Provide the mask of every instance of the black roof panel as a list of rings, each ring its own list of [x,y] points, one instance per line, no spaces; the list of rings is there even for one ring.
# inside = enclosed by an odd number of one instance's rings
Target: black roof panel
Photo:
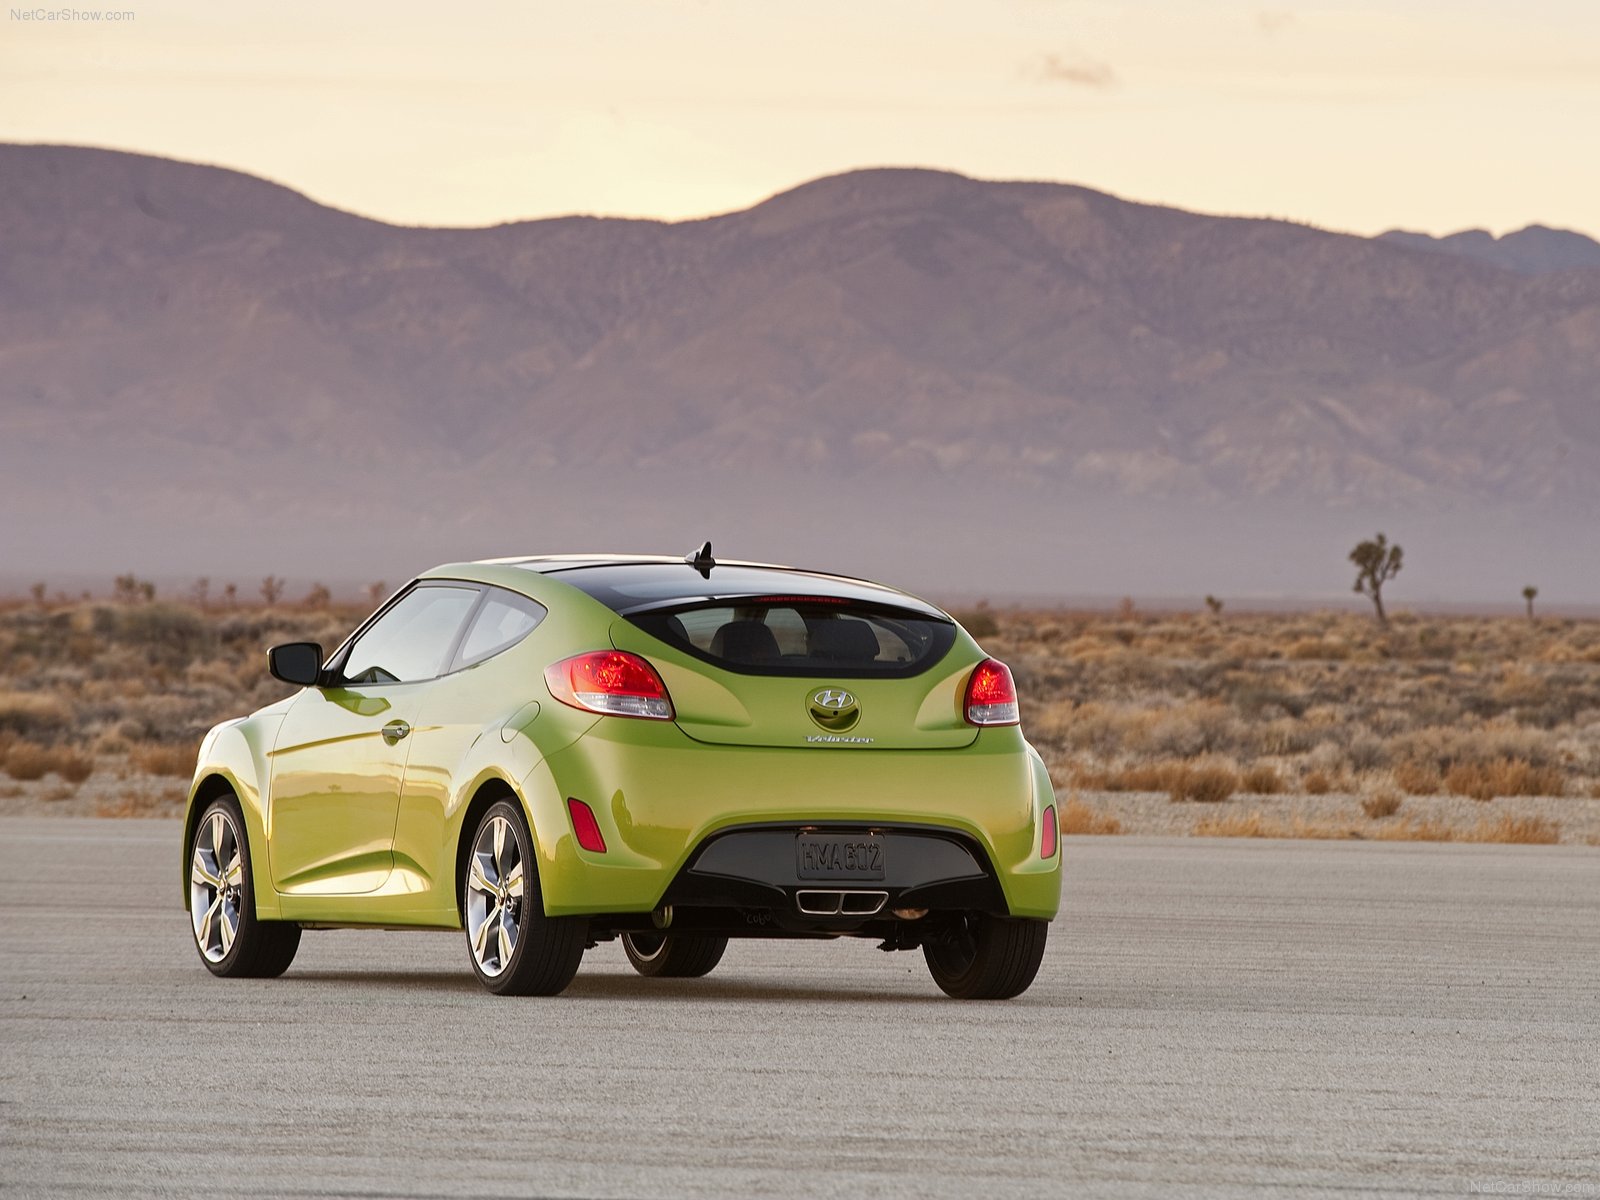
[[[928,603],[896,589],[847,577],[771,565],[736,562],[717,563],[706,577],[682,559],[637,557],[573,556],[529,559],[507,564],[549,575],[580,590],[623,615],[659,607],[750,597],[824,597],[903,610],[943,620],[946,615]]]

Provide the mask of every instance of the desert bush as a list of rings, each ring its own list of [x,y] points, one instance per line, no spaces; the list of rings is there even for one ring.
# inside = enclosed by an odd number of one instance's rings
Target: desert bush
[[[1440,821],[1426,820],[1422,821],[1403,821],[1374,828],[1365,834],[1369,839],[1384,841],[1450,842],[1455,840],[1454,830],[1447,824]]]
[[[1296,641],[1287,647],[1285,654],[1289,659],[1301,661],[1344,661],[1350,657],[1350,647],[1343,642],[1327,640],[1322,638],[1307,638]]]
[[[1401,797],[1397,792],[1387,789],[1382,789],[1361,799],[1361,808],[1368,818],[1376,820],[1390,817],[1399,812],[1403,802]]]
[[[1519,816],[1507,813],[1496,819],[1482,818],[1475,827],[1461,836],[1460,840],[1470,842],[1505,844],[1558,844],[1560,840],[1560,826],[1555,822],[1536,816]]]
[[[73,714],[66,702],[58,695],[38,692],[0,691],[0,731],[30,738],[55,735],[72,725]]]
[[[1238,774],[1231,767],[1215,764],[1186,764],[1169,785],[1169,798],[1175,802],[1219,803],[1227,800],[1238,790],[1240,782]]]
[[[188,777],[195,772],[196,754],[190,747],[156,743],[146,743],[133,746],[129,753],[130,762],[136,771],[146,775]]]
[[[68,747],[48,747],[29,742],[16,742],[11,745],[5,756],[4,768],[11,777],[20,781],[35,781],[53,773],[70,782],[82,782],[92,774],[94,767],[93,757]]]
[[[981,605],[975,608],[951,613],[974,639],[996,636],[1000,631],[999,623],[993,612],[985,606]]]
[[[1110,770],[1082,772],[1078,778],[1079,785],[1093,790],[1115,792],[1159,792],[1168,791],[1185,770],[1184,764],[1176,762],[1154,762],[1134,765]]]
[[[1388,752],[1383,740],[1369,733],[1359,733],[1351,739],[1345,751],[1346,758],[1351,767],[1358,771],[1367,771],[1383,766],[1388,760]]]
[[[1248,793],[1267,795],[1276,795],[1285,791],[1284,782],[1276,767],[1270,764],[1256,763],[1243,775],[1242,790]]]
[[[1441,774],[1430,765],[1407,761],[1399,763],[1393,770],[1393,777],[1397,786],[1406,793],[1412,795],[1433,795],[1438,793],[1443,785]]]
[[[1074,797],[1060,809],[1060,834],[1065,835],[1116,835],[1122,832],[1121,822],[1113,815],[1099,812]]]
[[[1521,759],[1499,759],[1480,763],[1460,763],[1445,773],[1444,784],[1449,792],[1483,801],[1491,800],[1497,796],[1559,796],[1565,793],[1565,780],[1560,770],[1553,767],[1537,767]]]
[[[1334,780],[1327,772],[1319,769],[1313,769],[1302,778],[1302,788],[1309,795],[1323,795],[1332,791],[1334,786]]]

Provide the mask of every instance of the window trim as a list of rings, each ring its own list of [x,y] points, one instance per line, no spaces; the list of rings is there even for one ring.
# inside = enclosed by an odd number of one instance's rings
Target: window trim
[[[432,682],[451,672],[446,668],[432,676],[418,680],[354,682],[344,678],[344,669],[355,644],[395,607],[415,592],[425,587],[449,587],[461,590],[473,590],[477,594],[450,643],[446,654],[441,661],[442,667],[447,668],[453,663],[463,637],[482,605],[489,586],[478,581],[461,579],[428,578],[416,580],[393,596],[347,637],[324,666],[323,674],[329,677],[318,687],[332,687],[344,690],[372,687],[397,687]]]
[[[491,584],[485,584],[482,596],[469,613],[451,649],[450,656],[446,659],[447,668],[441,678],[480,666],[517,646],[537,629],[549,614],[549,607],[536,600],[511,589]],[[532,624],[518,636],[494,648],[488,653],[470,662],[462,662],[461,657],[466,641],[483,610],[496,592],[503,593],[523,605],[530,606],[537,611]]]

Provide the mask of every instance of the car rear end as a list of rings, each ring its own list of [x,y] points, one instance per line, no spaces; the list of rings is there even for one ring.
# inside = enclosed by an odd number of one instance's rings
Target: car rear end
[[[689,564],[662,561],[542,567],[541,574],[610,611],[609,642],[548,665],[545,679],[553,701],[596,716],[584,734],[544,758],[523,786],[540,832],[545,907],[551,915],[587,915],[597,936],[633,930],[690,930],[723,935],[855,935],[881,938],[886,948],[913,948],[947,927],[955,915],[1046,920],[1060,903],[1060,857],[1053,795],[1043,764],[1022,737],[1011,676],[943,612],[907,594],[854,580],[737,563],[698,570]]]

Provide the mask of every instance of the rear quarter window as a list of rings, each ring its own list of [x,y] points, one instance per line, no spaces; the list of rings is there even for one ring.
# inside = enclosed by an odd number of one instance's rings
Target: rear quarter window
[[[917,674],[939,661],[955,641],[954,624],[922,615],[844,603],[789,601],[772,602],[756,599],[677,607],[635,614],[629,619],[650,634],[723,668],[747,674],[857,676],[907,676]]]

